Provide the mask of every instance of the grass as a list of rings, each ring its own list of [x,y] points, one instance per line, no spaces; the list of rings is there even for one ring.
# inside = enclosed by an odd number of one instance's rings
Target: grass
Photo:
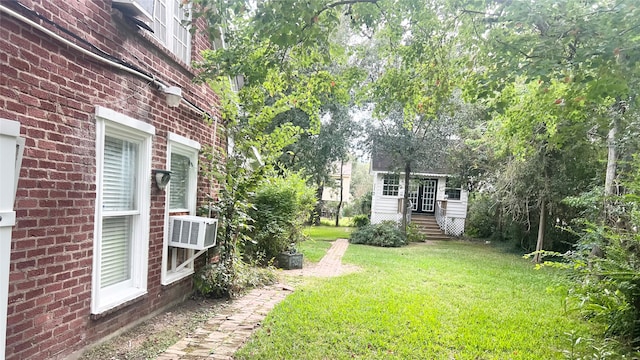
[[[346,227],[339,227],[331,226],[322,225],[318,226],[314,226],[308,227],[303,230],[304,234],[309,236],[312,240],[325,241],[333,241],[339,238],[349,238],[351,232],[356,228]]]
[[[534,270],[531,263],[515,255],[502,253],[488,245],[458,242],[444,242],[434,245],[420,244],[402,248],[378,248],[351,244],[342,262],[358,265],[363,268],[361,272],[322,281],[314,281],[300,287],[273,310],[245,347],[236,354],[237,359],[550,359],[562,358],[561,350],[571,347],[567,333],[588,334],[588,326],[563,309],[563,294],[546,290],[557,280],[552,269]]]
[[[343,227],[352,226],[352,222],[351,217],[340,217],[339,222],[339,226]],[[321,225],[330,226],[334,226],[335,228],[335,218],[331,218],[323,217],[320,220]]]
[[[314,262],[320,261],[330,247],[332,242],[339,238],[349,238],[351,232],[353,228],[345,227],[340,227],[320,225],[321,226],[314,226],[305,228],[304,233],[309,236],[309,240],[301,242],[298,246],[299,250],[304,254],[304,258],[309,261]]]

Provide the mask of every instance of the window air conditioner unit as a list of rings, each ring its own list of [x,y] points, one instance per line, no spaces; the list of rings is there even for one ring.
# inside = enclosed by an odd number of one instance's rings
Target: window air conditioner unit
[[[203,250],[215,246],[216,242],[216,238],[218,221],[217,219],[202,217],[201,216],[172,216],[169,218],[170,222],[169,237],[169,246],[183,248],[198,250]]]
[[[155,0],[112,0],[112,7],[119,8],[117,9],[123,10],[132,15],[141,17],[143,21],[147,22],[152,25],[154,20],[154,6]]]

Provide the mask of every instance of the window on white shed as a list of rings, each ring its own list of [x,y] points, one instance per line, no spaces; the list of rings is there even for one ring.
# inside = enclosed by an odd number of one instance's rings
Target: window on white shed
[[[449,200],[460,200],[461,198],[461,189],[455,188],[446,188],[445,191],[445,197]]]
[[[153,29],[156,38],[161,42],[175,55],[186,63],[190,63],[191,43],[191,35],[188,28],[183,25],[183,22],[190,19],[188,8],[185,8],[180,0],[156,0],[155,6],[154,23]]]
[[[399,175],[393,174],[385,174],[383,177],[383,181],[382,196],[398,196],[399,192]]]

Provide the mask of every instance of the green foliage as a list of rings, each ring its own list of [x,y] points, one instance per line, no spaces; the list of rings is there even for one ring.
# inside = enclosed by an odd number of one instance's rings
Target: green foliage
[[[415,242],[423,242],[426,240],[426,236],[424,234],[420,229],[415,223],[410,223],[407,225],[406,238],[406,239],[408,243]]]
[[[345,207],[343,212],[345,216],[364,215],[368,216],[371,212],[372,197],[373,195],[372,191],[368,190],[370,191],[365,192],[362,196],[355,198],[349,205]],[[372,177],[369,175],[370,179]]]
[[[640,236],[637,231],[640,221],[640,206],[638,200],[640,192],[640,179],[637,170],[629,174],[625,183],[626,194],[605,199],[602,192],[587,191],[581,196],[568,198],[564,201],[576,208],[584,217],[573,222],[573,228],[566,230],[579,233],[579,241],[573,250],[560,255],[563,262],[545,262],[545,266],[552,266],[567,269],[569,276],[575,280],[569,292],[570,298],[578,311],[591,321],[600,325],[602,329],[600,336],[603,340],[593,340],[594,347],[615,344],[619,344],[615,350],[623,353],[640,351],[639,337],[640,333],[640,248]],[[609,209],[609,215],[616,219],[611,223],[605,222],[598,209],[604,202]],[[632,169],[640,169],[640,163],[636,160],[632,165]]]
[[[320,217],[320,224],[315,226],[317,226],[321,225],[326,226],[331,226],[335,227],[335,217],[331,218],[326,217],[322,217],[321,219]],[[339,227],[350,226],[350,218],[346,217],[340,217],[339,222]]]
[[[497,204],[487,193],[476,193],[469,197],[469,205],[466,223],[465,224],[465,231],[468,236],[479,238],[489,238],[497,234],[496,208]]]
[[[370,220],[368,215],[360,214],[362,215],[356,215],[352,217],[352,222],[353,226],[360,228],[362,227],[370,224]]]
[[[223,263],[219,263],[209,264],[198,270],[194,277],[194,286],[197,292],[204,296],[218,298],[227,296],[233,298],[240,295],[245,291],[257,287],[273,284],[277,281],[277,277],[272,267],[258,267],[253,264],[247,263],[236,257],[231,268]]]
[[[298,243],[303,238],[302,229],[305,218],[315,203],[314,191],[306,185],[306,180],[296,173],[287,173],[282,177],[269,177],[262,181],[256,192],[253,206],[249,213],[253,221],[252,239],[255,244],[255,248],[251,247],[254,254],[259,254],[268,260],[276,257],[279,253],[284,251],[292,244]]]
[[[398,223],[391,221],[384,221],[380,223],[368,225],[358,228],[351,234],[350,243],[357,244],[361,244],[385,247],[398,247],[406,245],[407,243],[405,236],[398,228]]]

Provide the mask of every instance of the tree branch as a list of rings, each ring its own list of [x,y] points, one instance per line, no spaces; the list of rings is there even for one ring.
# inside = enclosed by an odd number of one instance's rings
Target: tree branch
[[[336,7],[344,5],[348,5],[360,3],[366,3],[379,5],[376,3],[380,0],[341,0],[333,3],[329,3],[316,12],[309,22],[305,24],[305,26],[300,31],[303,32],[314,23],[315,19],[320,16],[323,12]]]
[[[318,12],[317,15],[319,15],[323,12],[331,8],[337,7],[337,6],[353,4],[360,3],[370,3],[375,4],[379,1],[377,0],[343,0],[325,5],[325,7]]]

